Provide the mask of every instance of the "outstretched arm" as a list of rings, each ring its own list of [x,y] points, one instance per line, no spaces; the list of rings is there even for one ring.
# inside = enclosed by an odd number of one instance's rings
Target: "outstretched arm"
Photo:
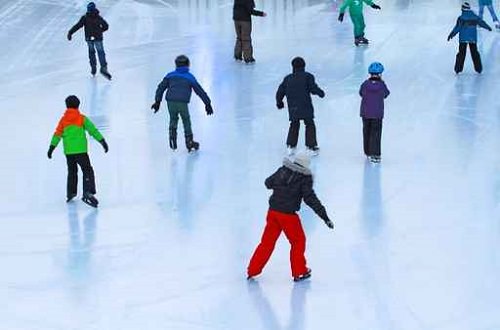
[[[461,18],[457,19],[457,22],[455,26],[451,32],[450,33],[448,37],[448,41],[452,39],[454,36],[460,32],[460,30],[462,23]]]
[[[209,97],[205,91],[199,83],[195,79],[192,84],[192,87],[195,92],[200,98],[206,106],[210,105],[211,103],[211,101]]]
[[[329,218],[326,209],[322,204],[316,195],[313,189],[313,181],[312,176],[306,177],[306,179],[301,188],[304,201],[325,223],[328,227],[333,229],[333,224]]]
[[[99,142],[103,140],[104,138],[97,128],[95,126],[91,120],[86,117],[84,117],[84,128],[93,138]]]
[[[84,26],[84,22],[85,18],[83,15],[78,22],[69,30],[68,35],[69,37]]]
[[[483,28],[487,30],[492,31],[492,29],[483,19],[479,19],[478,21],[478,25]]]
[[[317,95],[322,98],[325,96],[325,92],[316,84],[315,79],[313,75],[309,75],[308,82],[308,88],[310,93],[314,95]]]
[[[283,100],[286,95],[286,83],[284,79],[283,81],[280,85],[276,93],[276,104],[278,109],[283,109],[284,107],[284,105]]]

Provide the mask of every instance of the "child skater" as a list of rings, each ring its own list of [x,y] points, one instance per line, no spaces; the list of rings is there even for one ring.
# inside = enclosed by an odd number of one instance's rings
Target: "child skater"
[[[368,70],[370,77],[361,85],[359,93],[362,99],[361,104],[360,115],[363,121],[363,137],[364,153],[372,163],[379,163],[381,160],[381,145],[382,125],[384,114],[384,99],[388,97],[390,92],[385,83],[381,78],[384,68],[382,64],[378,62],[374,62],[369,66]]]
[[[79,165],[83,173],[83,195],[82,200],[87,204],[93,207],[98,207],[98,201],[95,197],[96,191],[94,172],[90,162],[88,151],[86,131],[103,146],[105,152],[108,153],[108,146],[104,138],[92,122],[85,116],[79,112],[80,101],[76,96],[72,95],[65,99],[67,109],[59,122],[53,137],[47,155],[51,160],[53,152],[59,143],[61,139],[63,140],[64,152],[66,156],[68,170],[67,185],[67,202],[70,202],[77,195],[78,173],[78,167]]]
[[[328,216],[326,210],[317,197],[313,189],[313,178],[310,168],[310,155],[305,152],[300,152],[291,159],[285,158],[282,166],[273,175],[266,179],[265,184],[267,188],[274,190],[269,200],[269,210],[267,214],[267,223],[260,242],[251,259],[247,271],[247,279],[251,280],[262,272],[274,249],[277,240],[283,231],[291,245],[290,256],[292,275],[294,281],[301,281],[311,277],[311,270],[307,268],[305,259],[306,239],[298,213],[302,200],[313,209],[329,228],[333,229],[334,225]]]
[[[463,71],[467,48],[469,46],[476,73],[481,73],[483,69],[479,51],[477,47],[477,27],[478,25],[483,28],[492,31],[491,27],[472,11],[469,3],[465,1],[462,5],[462,13],[457,20],[457,22],[454,28],[448,37],[448,42],[457,34],[459,34],[459,50],[456,56],[455,69],[456,75]]]
[[[157,87],[155,98],[155,102],[151,107],[156,114],[159,111],[164,92],[167,91],[165,96],[170,117],[169,132],[169,145],[172,150],[177,150],[177,128],[180,115],[183,123],[186,147],[189,152],[199,149],[199,143],[193,140],[193,135],[188,105],[191,99],[192,89],[201,98],[205,105],[207,115],[213,115],[213,110],[210,99],[204,90],[193,75],[189,71],[190,65],[190,61],[188,57],[184,55],[180,55],[175,59],[176,70],[168,74]]]
[[[67,35],[68,40],[71,41],[73,34],[83,27],[85,32],[85,39],[88,45],[89,58],[91,69],[91,73],[94,77],[97,71],[96,49],[99,60],[100,66],[100,73],[106,78],[110,80],[112,77],[108,70],[107,65],[106,56],[103,44],[103,32],[107,31],[109,27],[108,23],[101,17],[97,8],[94,2],[90,2],[87,6],[87,13],[83,16],[80,19],[69,31]]]
[[[361,44],[368,44],[369,40],[365,38],[365,27],[366,27],[363,14],[363,2],[370,6],[374,9],[380,10],[382,8],[371,0],[344,0],[344,1],[340,8],[340,13],[338,19],[341,23],[343,21],[346,9],[349,8],[349,12],[352,22],[354,26],[354,42],[357,47]]]
[[[483,20],[483,16],[485,7],[489,10],[490,13],[494,23],[496,29],[500,29],[500,24],[493,5],[493,0],[479,0],[479,17]]]
[[[306,62],[302,57],[297,57],[292,60],[293,73],[286,76],[280,85],[276,94],[276,101],[278,110],[284,108],[283,100],[286,96],[288,105],[290,125],[287,140],[287,145],[290,155],[294,153],[297,145],[300,127],[300,120],[304,121],[306,133],[305,138],[306,147],[315,155],[319,152],[316,135],[316,128],[314,120],[314,110],[310,94],[317,95],[321,98],[325,97],[325,92],[316,84],[314,75],[305,71]]]

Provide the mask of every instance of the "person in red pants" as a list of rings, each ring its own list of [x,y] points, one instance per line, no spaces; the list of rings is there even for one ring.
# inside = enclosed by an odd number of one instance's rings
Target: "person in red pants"
[[[296,212],[299,211],[302,200],[313,209],[329,228],[333,229],[334,225],[328,216],[325,208],[317,197],[313,189],[313,178],[310,168],[310,157],[308,153],[300,152],[293,159],[285,158],[283,165],[273,175],[266,179],[265,184],[268,189],[272,189],[273,193],[269,201],[270,207],[267,216],[267,223],[260,242],[251,259],[247,271],[249,281],[261,273],[273,252],[276,242],[283,230],[291,245],[290,256],[292,274],[294,281],[300,281],[311,277],[311,271],[306,265],[305,253],[306,245],[306,237],[302,227],[300,219]]]

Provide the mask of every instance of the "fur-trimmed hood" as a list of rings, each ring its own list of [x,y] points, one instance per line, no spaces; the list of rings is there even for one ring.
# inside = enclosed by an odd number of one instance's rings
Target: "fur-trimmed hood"
[[[308,176],[312,176],[312,174],[311,170],[293,162],[288,158],[284,158],[283,162],[283,166],[295,172]]]

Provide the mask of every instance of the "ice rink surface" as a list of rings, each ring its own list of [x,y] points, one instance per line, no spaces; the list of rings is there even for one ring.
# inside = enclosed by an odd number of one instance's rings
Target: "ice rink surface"
[[[350,19],[338,24],[336,3],[324,0],[266,0],[257,2],[270,16],[253,20],[256,66],[246,66],[232,61],[233,31],[230,0],[105,0],[96,2],[111,27],[104,40],[113,81],[90,77],[82,31],[69,43],[65,34],[84,12],[85,0],[4,0],[0,2],[0,109],[2,117],[0,183],[0,328],[8,330],[304,329],[381,330],[500,330],[500,221],[500,131],[499,64],[500,34],[481,30],[479,43],[486,71],[481,75],[474,74],[469,56],[464,74],[456,77],[452,69],[458,41],[445,41],[459,14],[460,0],[383,0],[381,12],[366,8],[368,48],[354,48]],[[246,265],[264,226],[268,194],[262,182],[282,163],[288,116],[275,108],[274,91],[290,69],[290,59],[296,55],[304,56],[327,98],[314,98],[321,155],[313,160],[316,190],[337,224],[333,233],[305,206],[301,212],[308,239],[307,259],[314,275],[310,281],[299,284],[291,282],[287,241],[282,237],[267,268],[256,283],[246,283]],[[51,162],[45,157],[50,138],[64,109],[64,98],[71,93],[81,97],[83,110],[101,129],[111,148],[107,155],[94,140],[90,148],[101,205],[96,212],[79,201],[65,205],[66,163],[60,146]],[[165,102],[160,113],[153,115],[150,109],[157,83],[173,68],[173,58],[183,52],[192,58],[192,71],[212,97],[216,116],[206,117],[202,103],[194,96],[191,106],[195,137],[201,144],[200,153],[190,155],[182,148],[175,153],[168,151]],[[368,165],[362,155],[358,87],[366,77],[366,66],[375,59],[386,65],[385,79],[392,93],[386,103],[383,142],[383,163],[379,166]]]

